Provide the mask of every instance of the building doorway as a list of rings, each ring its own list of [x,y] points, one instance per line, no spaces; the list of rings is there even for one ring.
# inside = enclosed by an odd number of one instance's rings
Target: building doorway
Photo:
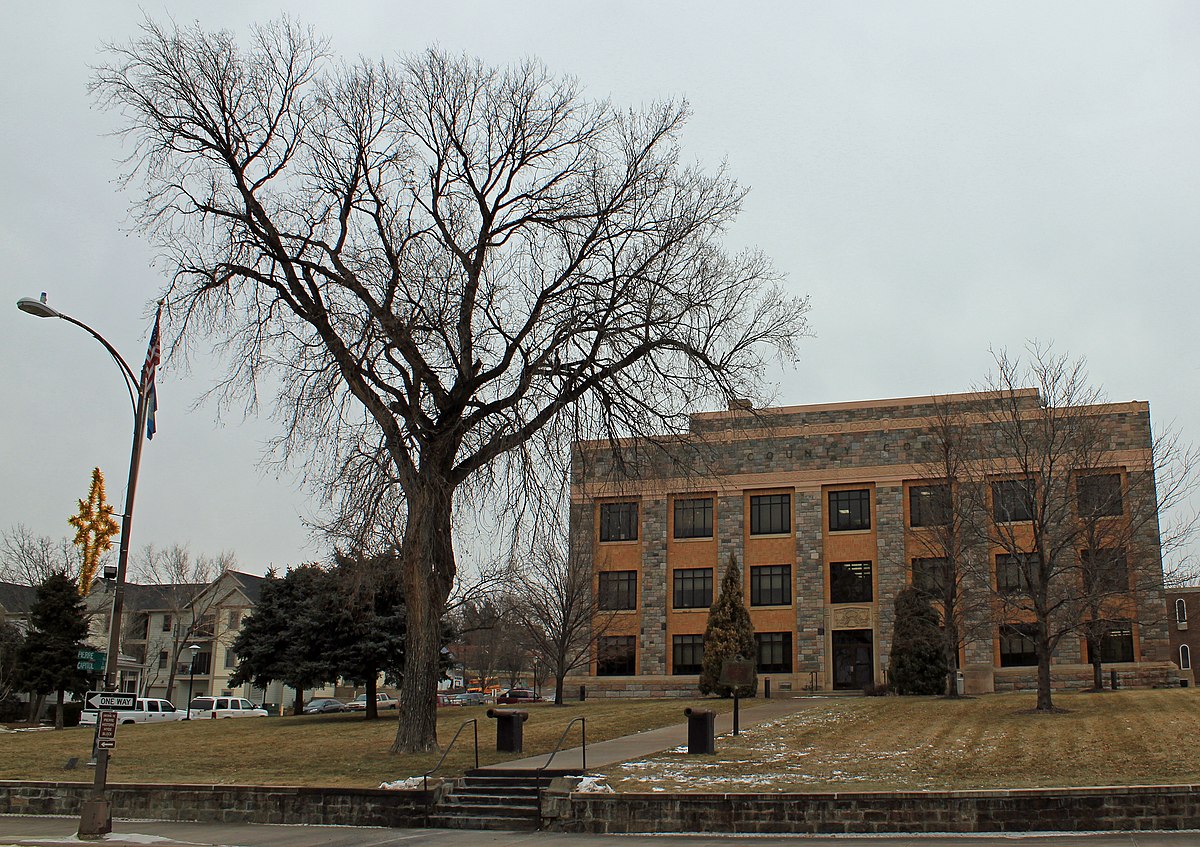
[[[869,629],[863,630],[834,630],[832,635],[833,671],[834,679],[833,686],[834,690],[862,690],[874,683],[873,649],[873,631]]]

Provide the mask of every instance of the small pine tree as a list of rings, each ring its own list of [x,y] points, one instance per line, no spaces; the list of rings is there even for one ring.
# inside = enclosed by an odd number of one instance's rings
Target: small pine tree
[[[63,728],[63,704],[65,691],[82,692],[87,689],[88,676],[77,668],[78,652],[88,632],[86,612],[76,584],[62,572],[50,574],[37,588],[35,598],[30,610],[30,626],[20,653],[21,675],[25,685],[39,698],[57,692],[55,728]]]
[[[910,587],[897,594],[895,601],[895,619],[890,660],[889,680],[896,693],[903,695],[936,695],[944,692],[947,672],[946,660],[938,616],[925,593]]]
[[[756,657],[756,644],[753,628],[745,602],[741,571],[735,556],[731,552],[726,572],[721,583],[719,596],[710,608],[704,639],[704,652],[699,687],[702,694],[716,693],[724,697],[734,696],[734,688],[719,683],[722,664],[724,660],[739,657],[753,661]],[[740,696],[752,696],[757,690],[756,676],[751,685],[739,687],[736,693]]]

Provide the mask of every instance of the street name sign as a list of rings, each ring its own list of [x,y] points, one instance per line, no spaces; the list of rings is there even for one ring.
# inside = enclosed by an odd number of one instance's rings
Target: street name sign
[[[117,721],[117,713],[114,711],[102,711],[99,716],[97,742],[98,749],[114,749]]]
[[[90,691],[85,695],[84,708],[91,710],[134,710],[136,706],[136,695],[131,693]]]
[[[104,668],[106,655],[104,651],[88,649],[79,649],[77,653],[77,669],[95,672],[102,671]]]

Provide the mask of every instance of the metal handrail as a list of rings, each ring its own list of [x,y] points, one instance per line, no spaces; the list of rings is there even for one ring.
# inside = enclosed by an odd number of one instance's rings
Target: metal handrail
[[[427,781],[428,777],[438,770],[444,762],[451,749],[452,749],[463,729],[469,724],[473,726],[474,734],[474,748],[475,768],[479,769],[479,755],[478,740],[477,719],[468,719],[462,723],[456,732],[451,741],[447,746],[435,766],[422,775],[423,783],[423,790],[427,791]]]
[[[537,791],[538,819],[538,828],[541,829],[542,821],[541,815],[542,799],[542,775],[549,766],[558,752],[570,729],[578,721],[581,725],[582,769],[585,774],[587,770],[586,757],[586,717],[581,716],[572,720],[567,724],[554,749],[548,758],[545,764],[535,771],[535,779]]]

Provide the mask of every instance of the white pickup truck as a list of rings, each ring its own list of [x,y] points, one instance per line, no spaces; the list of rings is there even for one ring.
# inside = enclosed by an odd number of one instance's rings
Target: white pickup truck
[[[182,720],[186,712],[177,709],[170,701],[152,698],[137,698],[135,710],[123,710],[117,711],[119,724],[157,723]],[[94,726],[98,719],[99,712],[95,710],[85,710],[81,713],[80,725],[87,726]]]

